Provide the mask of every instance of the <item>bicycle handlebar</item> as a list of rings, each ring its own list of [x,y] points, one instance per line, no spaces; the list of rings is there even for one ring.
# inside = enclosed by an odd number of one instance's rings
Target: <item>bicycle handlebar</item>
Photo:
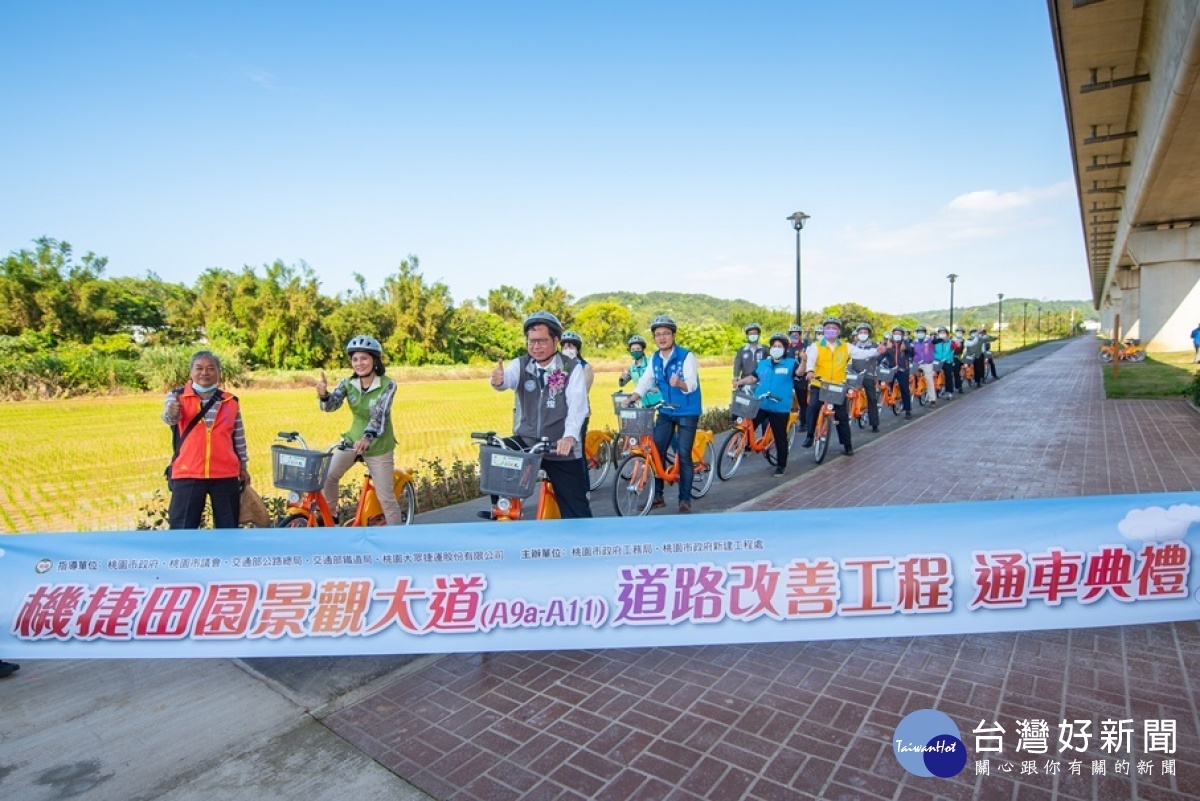
[[[471,437],[481,445],[487,445],[508,450],[518,450],[525,453],[536,454],[552,452],[558,443],[543,437],[537,442],[527,447],[521,448],[516,448],[509,444],[505,439],[498,436],[495,431],[487,432],[472,432]]]

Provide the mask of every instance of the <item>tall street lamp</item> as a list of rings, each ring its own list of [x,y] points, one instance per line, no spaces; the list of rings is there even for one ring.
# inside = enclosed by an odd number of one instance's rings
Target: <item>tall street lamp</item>
[[[1003,325],[1002,302],[1004,297],[1004,293],[998,293],[998,313],[997,336],[997,350],[1002,352],[1002,337]]]
[[[1041,314],[1042,308],[1039,304],[1038,308],[1037,323],[1037,339],[1040,343],[1042,330],[1041,327]]]
[[[954,330],[954,284],[959,275],[951,273],[947,277],[950,283],[950,318],[949,327],[952,335]]]
[[[1022,328],[1023,348],[1027,343],[1027,335],[1026,333],[1027,329],[1028,301],[1025,301],[1022,319]]]
[[[802,327],[801,314],[801,230],[803,229],[805,221],[811,216],[799,211],[798,211],[786,219],[791,221],[796,232],[796,324]]]

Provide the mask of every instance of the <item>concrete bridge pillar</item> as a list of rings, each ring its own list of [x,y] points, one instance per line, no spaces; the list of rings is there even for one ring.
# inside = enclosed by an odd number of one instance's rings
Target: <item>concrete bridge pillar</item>
[[[1191,346],[1190,332],[1200,323],[1200,226],[1168,227],[1135,231],[1128,238],[1126,251],[1135,263],[1133,269],[1119,271],[1118,280],[1122,288],[1125,305],[1134,305],[1139,308],[1122,310],[1122,326],[1130,337],[1138,337],[1150,352],[1190,350]],[[1130,328],[1135,320],[1137,328]]]

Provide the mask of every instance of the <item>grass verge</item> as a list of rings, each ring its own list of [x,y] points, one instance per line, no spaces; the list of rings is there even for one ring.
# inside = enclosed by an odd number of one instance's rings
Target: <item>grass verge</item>
[[[1117,399],[1141,398],[1146,399],[1192,396],[1199,366],[1193,363],[1193,351],[1151,353],[1143,363],[1121,362],[1117,368],[1117,376],[1113,375],[1113,365],[1098,365],[1102,372],[1106,397]]]

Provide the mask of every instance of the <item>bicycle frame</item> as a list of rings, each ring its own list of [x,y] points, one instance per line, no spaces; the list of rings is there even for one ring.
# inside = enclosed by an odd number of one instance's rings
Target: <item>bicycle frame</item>
[[[336,525],[335,516],[325,499],[321,491],[304,493],[298,502],[286,506],[284,520],[302,514],[307,520],[308,527],[328,527]],[[360,487],[354,516],[342,525],[347,527],[366,526],[383,517],[383,512],[374,483],[369,472],[365,472]],[[407,486],[411,485],[413,480],[411,474],[401,469],[396,469],[393,474],[398,502],[403,497]],[[411,516],[406,522],[411,523]]]

